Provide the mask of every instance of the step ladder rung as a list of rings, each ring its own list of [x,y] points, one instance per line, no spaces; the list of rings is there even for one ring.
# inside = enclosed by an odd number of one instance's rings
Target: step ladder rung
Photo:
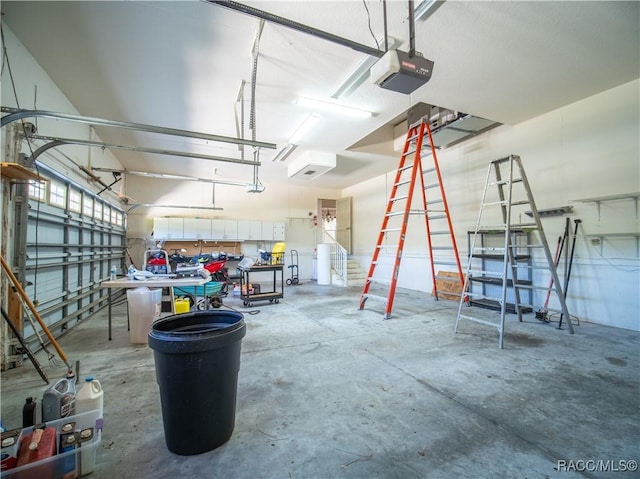
[[[508,204],[508,201],[506,200],[502,200],[504,201],[498,201],[482,203],[482,208],[487,207],[499,205],[497,206],[503,206]]]
[[[443,203],[443,199],[435,199],[427,201],[428,205],[433,204],[439,204]]]
[[[503,278],[504,274],[502,272],[481,270],[469,269],[467,274],[473,275],[488,276],[498,278]]]
[[[518,224],[511,224],[511,229],[518,229],[533,228],[537,230],[537,224],[535,223],[522,223]]]
[[[490,182],[486,185],[488,186],[504,186],[509,184],[510,183],[512,184],[522,182],[522,178],[514,178],[510,180],[499,180],[494,182]]]
[[[388,228],[386,229],[382,229],[381,232],[386,233],[393,232],[397,232],[401,231],[402,228]]]
[[[431,189],[441,186],[440,185],[439,183],[430,183],[432,184],[425,185],[424,189],[425,191]]]
[[[530,204],[528,200],[523,200],[519,201],[512,201],[511,205],[513,206],[524,205],[528,205]]]
[[[422,170],[422,174],[424,175],[436,171],[436,168],[434,167],[432,168],[427,168]]]
[[[434,251],[437,250],[453,250],[453,246],[452,245],[450,246],[433,246],[430,248]]]
[[[395,202],[405,200],[408,198],[408,195],[401,195],[403,196],[399,196],[391,198],[390,197],[390,202]]]
[[[409,184],[410,184],[410,179],[402,181],[395,183],[395,185],[393,186],[400,187]]]
[[[465,295],[472,298],[487,300],[494,301],[498,303],[499,304],[503,303],[502,302],[501,298],[488,296],[484,294],[480,293],[469,292],[465,292]]]
[[[434,258],[433,261],[434,265],[435,264],[446,266],[458,266],[458,263],[454,261],[451,261],[439,260],[436,258]]]
[[[405,214],[405,212],[403,211],[391,211],[393,212],[389,212],[385,215],[388,217],[390,217],[401,216]]]
[[[402,156],[407,157],[411,155],[415,154],[416,150],[414,149],[408,151]]]
[[[460,314],[459,318],[465,319],[476,322],[494,327],[500,329],[500,327],[499,323],[494,322],[484,319],[472,316]]]
[[[385,302],[385,304],[388,300],[388,298],[382,296],[369,293],[367,293],[362,295],[362,299],[372,299]]]
[[[368,277],[367,280],[368,281],[371,283],[373,283],[385,286],[389,286],[391,282],[390,280],[386,280],[378,278],[372,277]]]
[[[442,230],[434,231],[432,229],[431,234],[431,236],[441,235],[450,234],[450,231],[446,230]]]
[[[428,215],[428,219],[431,220],[435,220],[447,218],[447,215],[445,214],[441,214],[443,215]]]

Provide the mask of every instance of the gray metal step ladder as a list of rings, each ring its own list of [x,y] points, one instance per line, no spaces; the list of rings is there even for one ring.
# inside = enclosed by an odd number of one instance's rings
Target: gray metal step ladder
[[[360,301],[359,309],[363,310],[368,299],[385,301],[384,319],[390,319],[407,230],[409,217],[413,215],[424,217],[427,238],[431,273],[433,280],[433,290],[435,298],[439,299],[437,282],[438,276],[435,269],[436,264],[454,269],[453,276],[445,279],[462,285],[464,281],[456,243],[430,125],[427,120],[423,118],[410,126],[393,184]],[[382,279],[375,275],[376,269],[381,263],[380,255],[383,250],[393,256],[391,279]],[[371,293],[372,283],[377,283],[387,290],[384,295]],[[420,202],[419,209],[412,209],[414,191]],[[430,155],[433,166],[424,167],[423,163]],[[456,293],[446,292],[450,296]]]
[[[461,318],[495,327],[499,330],[499,348],[504,348],[504,338],[505,318],[507,311],[507,290],[513,288],[515,313],[522,322],[523,305],[521,301],[521,290],[534,289],[549,289],[549,287],[537,287],[532,283],[518,280],[518,273],[521,266],[518,256],[521,246],[515,238],[524,231],[537,236],[537,242],[525,245],[529,251],[539,247],[544,253],[546,265],[540,268],[548,270],[553,280],[553,285],[561,307],[561,311],[566,318],[570,333],[574,332],[564,295],[558,277],[554,259],[551,254],[529,184],[519,155],[510,156],[492,161],[489,166],[476,227],[470,247],[465,283],[458,310],[455,327],[457,333]],[[500,316],[497,321],[486,316],[472,315],[468,311],[478,309],[473,307],[474,300],[491,300],[499,306]],[[499,295],[492,297],[473,292],[469,282],[475,278],[501,285]],[[500,271],[489,271],[476,267],[477,258],[488,253],[502,260]],[[503,240],[501,245],[488,247],[484,245],[478,246],[477,237],[485,231],[503,232]],[[523,214],[531,217],[534,223],[519,223]],[[484,223],[499,216],[503,222],[497,225]],[[486,211],[498,206],[502,215],[496,215]],[[492,195],[489,191],[492,187],[496,187],[497,196]]]

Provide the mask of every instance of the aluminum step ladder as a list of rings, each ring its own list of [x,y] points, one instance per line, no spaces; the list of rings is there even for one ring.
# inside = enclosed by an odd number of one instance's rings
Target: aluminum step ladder
[[[510,156],[492,161],[489,166],[479,214],[472,242],[470,248],[465,283],[456,318],[455,330],[457,334],[461,318],[498,328],[499,334],[499,346],[501,350],[504,346],[505,317],[507,312],[507,290],[512,288],[515,300],[515,312],[521,322],[523,306],[521,302],[521,291],[528,288],[549,290],[554,288],[563,314],[566,318],[570,334],[574,332],[565,299],[557,273],[555,261],[551,254],[529,184],[519,155]],[[524,230],[537,237],[537,242],[528,244],[526,248],[533,249],[538,248],[543,250],[546,266],[539,268],[548,270],[554,286],[544,287],[537,287],[532,283],[518,280],[518,249],[522,247],[514,238]],[[500,315],[498,320],[467,313],[472,307],[474,300],[494,300],[499,306]],[[499,283],[500,293],[497,297],[488,297],[484,294],[472,292],[469,283],[477,274],[485,281]],[[500,255],[502,262],[501,271],[484,271],[475,267],[473,259],[487,254],[487,248],[494,255]],[[500,247],[493,247],[478,246],[477,236],[487,231],[497,231],[504,232],[503,241]],[[522,213],[532,217],[534,223],[519,223]],[[502,218],[502,223],[498,225],[482,224],[498,216]],[[486,211],[498,206],[502,214],[496,215]],[[488,190],[492,187],[496,187],[497,197],[491,195]]]
[[[434,297],[439,300],[435,264],[455,268],[455,276],[445,278],[449,281],[455,280],[462,286],[464,280],[453,229],[429,123],[423,118],[409,128],[376,244],[361,296],[359,310],[363,310],[368,299],[385,301],[384,319],[389,319],[391,315],[409,219],[411,215],[422,216],[425,222]],[[383,249],[386,255],[393,257],[391,280],[381,279],[382,273],[375,277],[377,267],[383,263],[381,256]],[[419,199],[422,209],[411,209],[417,182],[420,186]],[[386,294],[372,294],[371,287],[375,282],[386,289]],[[423,170],[423,163],[430,156],[434,165]]]

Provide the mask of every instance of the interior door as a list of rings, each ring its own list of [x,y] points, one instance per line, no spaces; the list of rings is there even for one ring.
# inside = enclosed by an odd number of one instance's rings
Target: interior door
[[[336,240],[346,249],[348,254],[351,254],[352,247],[351,228],[351,211],[352,197],[346,197],[336,200]]]

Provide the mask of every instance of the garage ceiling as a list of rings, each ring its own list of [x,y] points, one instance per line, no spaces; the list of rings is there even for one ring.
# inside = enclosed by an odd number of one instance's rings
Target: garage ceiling
[[[416,21],[416,50],[436,63],[431,80],[409,96],[381,89],[368,81],[337,101],[329,97],[367,55],[287,27],[266,23],[260,36],[255,91],[256,139],[284,146],[303,120],[316,110],[295,104],[299,96],[330,101],[373,112],[369,119],[353,118],[325,112],[286,161],[272,162],[277,150],[261,150],[260,180],[268,188],[283,183],[312,184],[287,176],[287,165],[308,150],[337,154],[337,167],[313,180],[313,186],[342,188],[394,169],[398,159],[392,148],[393,129],[409,107],[421,101],[512,125],[640,77],[639,2],[521,2],[446,1],[427,18]],[[82,115],[234,136],[238,135],[241,106],[236,100],[245,81],[244,137],[253,137],[249,127],[253,46],[259,19],[200,1],[111,2],[77,1],[2,1],[2,18]],[[243,3],[373,48],[383,36],[383,3],[377,0],[352,1],[255,1]],[[253,168],[234,164],[172,158],[122,151],[113,152],[128,169],[250,182]],[[138,132],[104,128],[97,130],[104,142],[193,151],[238,158],[242,155],[235,145],[156,137]],[[402,50],[408,50],[408,2],[387,1],[389,35],[399,40]],[[17,88],[33,88],[28,79],[15,78]],[[253,159],[253,150],[246,148],[245,158]],[[37,109],[48,110],[48,106],[39,101]]]

